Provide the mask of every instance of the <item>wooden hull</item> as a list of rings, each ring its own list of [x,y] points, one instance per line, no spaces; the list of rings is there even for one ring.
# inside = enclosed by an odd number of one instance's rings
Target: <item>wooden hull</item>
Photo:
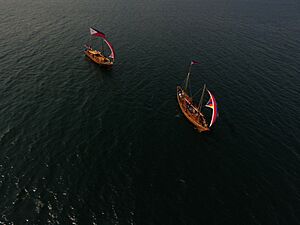
[[[192,104],[192,100],[184,91],[181,87],[177,86],[177,97],[178,103],[181,109],[181,110],[187,119],[196,127],[199,132],[209,131],[210,130],[205,120],[204,115],[200,112],[199,111],[197,107],[196,107]]]
[[[85,55],[88,57],[94,62],[100,65],[110,67],[113,65],[113,61],[112,61],[108,58],[102,55],[101,52],[95,51],[97,50],[88,49],[84,51]]]

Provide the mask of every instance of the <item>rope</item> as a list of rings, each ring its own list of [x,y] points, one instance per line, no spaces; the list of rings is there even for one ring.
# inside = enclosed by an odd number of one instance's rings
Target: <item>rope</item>
[[[198,94],[202,89],[201,87],[195,94],[191,96],[192,98]]]

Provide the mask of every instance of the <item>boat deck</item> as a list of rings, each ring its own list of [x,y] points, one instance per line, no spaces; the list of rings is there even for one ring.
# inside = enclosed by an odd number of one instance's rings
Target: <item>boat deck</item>
[[[208,131],[209,131],[209,129],[203,114],[198,110],[198,108],[193,105],[192,100],[184,91],[182,88],[178,86],[177,89],[177,99],[180,107],[182,111],[188,120],[195,125],[199,132]]]
[[[84,52],[86,56],[90,58],[91,60],[100,65],[108,66],[112,66],[113,65],[113,61],[112,61],[108,58],[104,56],[101,52],[90,48],[91,49],[86,49]]]

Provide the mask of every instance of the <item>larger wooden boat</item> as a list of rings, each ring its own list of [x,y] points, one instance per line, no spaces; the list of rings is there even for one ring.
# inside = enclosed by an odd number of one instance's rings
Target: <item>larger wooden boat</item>
[[[215,122],[217,117],[217,105],[216,101],[214,97],[208,89],[207,89],[205,83],[204,85],[202,93],[199,104],[198,105],[194,103],[192,98],[188,93],[188,89],[189,79],[191,72],[191,66],[198,63],[196,61],[192,61],[190,65],[188,74],[185,83],[184,87],[178,86],[177,87],[177,97],[178,103],[181,109],[181,110],[185,116],[195,127],[199,132],[209,131],[211,127]],[[205,91],[207,91],[210,97],[209,100],[205,106],[211,108],[212,112],[211,119],[209,124],[207,123],[204,115],[202,112],[202,104]]]
[[[85,48],[84,52],[86,56],[90,58],[91,60],[100,65],[107,66],[112,66],[114,62],[115,56],[115,52],[113,47],[109,41],[106,38],[105,34],[99,31],[94,28],[90,28],[90,33],[92,36],[99,37],[102,39],[102,52],[98,50],[94,49],[89,45],[86,45],[84,46]],[[109,56],[105,56],[103,52],[104,48],[104,43],[107,45],[110,50],[110,54]]]

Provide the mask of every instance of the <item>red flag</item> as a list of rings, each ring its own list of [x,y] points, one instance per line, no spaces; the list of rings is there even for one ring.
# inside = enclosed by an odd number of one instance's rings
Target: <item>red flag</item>
[[[193,60],[191,61],[191,65],[198,64],[199,64],[201,63]]]
[[[93,36],[98,36],[104,38],[105,38],[105,34],[93,28],[90,28],[90,34]]]

